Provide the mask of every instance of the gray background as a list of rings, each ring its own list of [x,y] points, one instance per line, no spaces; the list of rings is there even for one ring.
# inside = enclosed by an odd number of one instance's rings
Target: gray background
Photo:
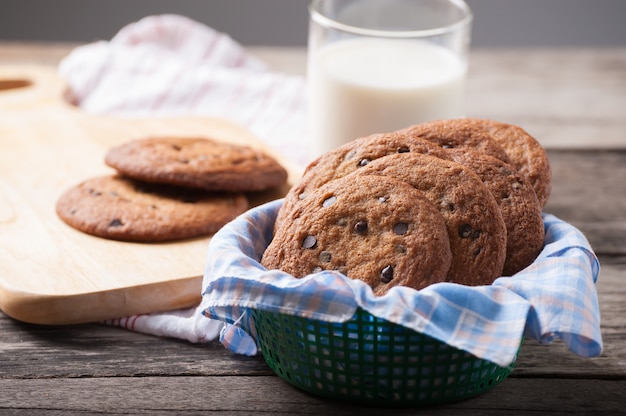
[[[66,41],[87,42],[110,38],[122,27],[147,15],[167,13],[175,13],[185,15],[230,35],[243,45],[303,46],[306,42],[307,20],[307,0],[14,0],[0,0],[0,40],[23,41]],[[478,47],[535,46],[626,46],[626,0],[466,0],[475,13],[472,45]]]

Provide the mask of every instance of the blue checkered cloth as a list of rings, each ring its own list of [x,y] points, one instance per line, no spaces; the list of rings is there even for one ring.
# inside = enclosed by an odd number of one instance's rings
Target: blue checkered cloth
[[[545,247],[533,264],[512,277],[500,277],[492,285],[471,287],[450,283],[437,283],[419,291],[404,287],[394,287],[384,296],[376,297],[368,285],[359,280],[352,280],[337,272],[325,271],[298,279],[279,270],[267,270],[259,263],[263,252],[271,240],[273,224],[283,200],[277,200],[252,209],[227,225],[215,235],[209,245],[203,283],[202,312],[206,317],[226,322],[219,337],[222,343],[236,353],[251,355],[257,354],[256,332],[250,309],[276,312],[331,322],[343,322],[351,319],[358,307],[376,316],[412,329],[501,366],[506,366],[514,361],[523,336],[548,344],[558,337],[576,354],[587,357],[600,354],[602,350],[599,307],[595,285],[599,274],[599,262],[581,231],[549,214],[544,214],[545,234]]]

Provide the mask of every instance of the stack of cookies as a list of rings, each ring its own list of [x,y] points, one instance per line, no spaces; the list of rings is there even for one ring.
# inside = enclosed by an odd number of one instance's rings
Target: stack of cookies
[[[392,287],[399,285],[420,289],[437,282],[452,282],[467,285],[489,285],[500,275],[513,275],[531,264],[543,248],[544,232],[542,210],[551,192],[551,173],[546,152],[538,142],[520,127],[490,120],[456,119],[429,122],[386,134],[377,134],[357,139],[319,157],[308,166],[299,182],[288,193],[276,219],[273,239],[260,260],[267,269],[280,269],[298,277],[324,270],[337,270],[350,278],[363,280],[371,286],[375,295],[383,295]]]
[[[248,146],[232,144],[206,138],[189,138],[159,137],[132,141],[110,149],[105,157],[105,163],[116,170],[117,174],[88,179],[66,191],[57,201],[56,212],[61,219],[74,228],[92,235],[117,240],[141,242],[157,242],[183,239],[211,234],[248,208],[249,202],[246,193],[266,190],[283,185],[287,180],[287,171],[273,158],[261,151]]]

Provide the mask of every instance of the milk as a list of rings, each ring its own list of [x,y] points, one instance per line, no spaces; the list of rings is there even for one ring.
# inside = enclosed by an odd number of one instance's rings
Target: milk
[[[432,119],[461,117],[463,113],[464,85],[466,66],[456,55],[444,48],[427,42],[416,40],[391,40],[364,38],[337,42],[319,49],[309,57],[309,121],[310,141],[314,155],[318,155],[356,138],[374,133],[387,132]]]

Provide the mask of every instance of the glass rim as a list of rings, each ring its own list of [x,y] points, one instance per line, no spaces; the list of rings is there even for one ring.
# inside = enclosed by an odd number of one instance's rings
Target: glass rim
[[[469,6],[464,0],[446,0],[450,3],[454,5],[465,14],[456,22],[440,27],[429,29],[407,30],[400,30],[396,31],[392,30],[369,29],[343,23],[322,14],[316,6],[324,0],[310,0],[308,8],[311,20],[324,26],[352,34],[366,36],[384,38],[420,38],[438,36],[453,32],[460,28],[468,25],[473,19],[473,14]]]

